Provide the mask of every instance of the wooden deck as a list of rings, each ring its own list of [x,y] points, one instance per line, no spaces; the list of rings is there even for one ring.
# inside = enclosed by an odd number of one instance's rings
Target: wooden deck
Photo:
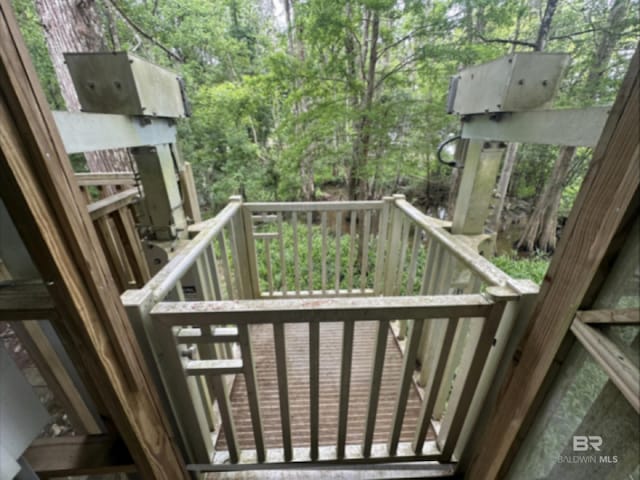
[[[310,446],[309,349],[308,325],[287,323],[285,332],[286,338],[292,438],[294,447],[306,447]],[[341,355],[342,323],[322,323],[320,331],[320,427],[319,446],[335,445],[337,436]],[[282,448],[282,442],[275,354],[272,326],[268,325],[256,325],[251,327],[252,344],[258,380],[261,410],[263,418],[266,448]],[[347,436],[347,444],[361,444],[363,439],[377,322],[359,321],[355,327]],[[402,365],[402,354],[392,334],[388,336],[378,414],[374,436],[374,443],[387,442],[395,403]],[[240,449],[255,449],[245,383],[243,375],[238,375],[231,391],[231,401]],[[414,384],[411,389],[402,431],[401,441],[410,441],[414,432],[409,425],[415,425],[421,402]],[[224,434],[220,435],[215,450],[226,450]],[[430,430],[428,439],[435,438]]]

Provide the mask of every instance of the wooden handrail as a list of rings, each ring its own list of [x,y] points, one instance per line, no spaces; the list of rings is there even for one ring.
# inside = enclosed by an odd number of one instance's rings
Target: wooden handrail
[[[311,299],[285,299],[243,300],[208,302],[204,301],[190,302],[160,302],[151,311],[152,316],[161,322],[175,326],[187,326],[200,324],[254,324],[328,322],[360,320],[393,320],[399,318],[439,318],[455,316],[464,317],[481,317],[487,314],[493,302],[483,294],[449,295],[386,297],[346,297]]]
[[[79,186],[83,187],[115,185],[131,186],[135,184],[135,174],[132,172],[111,172],[107,173],[76,173],[75,176]]]
[[[139,192],[135,187],[118,193],[92,203],[87,207],[92,220],[95,220],[111,213],[124,207],[134,203],[138,200]]]
[[[395,205],[402,211],[414,222],[422,228],[433,238],[473,272],[477,275],[490,286],[508,286],[519,293],[519,286],[514,280],[486,259],[473,250],[467,245],[459,241],[450,233],[440,226],[440,222],[422,213],[412,205],[405,200],[401,199],[395,199]]]
[[[357,201],[353,202],[349,201],[320,201],[318,202],[281,202],[245,203],[244,205],[250,212],[301,212],[334,211],[364,210],[375,209],[382,209],[383,205],[383,201]]]

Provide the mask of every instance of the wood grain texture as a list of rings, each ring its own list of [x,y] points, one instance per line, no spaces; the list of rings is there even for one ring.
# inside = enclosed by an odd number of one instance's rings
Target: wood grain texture
[[[83,199],[58,132],[8,1],[0,0],[0,90],[2,97],[0,104],[0,182],[3,199],[34,262],[45,280],[52,298],[65,322],[57,325],[59,333],[74,361],[82,367],[83,379],[94,386],[135,461],[138,472],[143,478],[186,479],[187,475],[182,458],[175,445],[154,387],[148,379],[147,370],[111,277]]]
[[[617,231],[622,227],[630,209],[636,208],[632,201],[637,198],[640,181],[640,136],[638,130],[640,115],[639,55],[637,49],[596,149],[589,169],[545,278],[521,347],[520,359],[505,379],[504,388],[495,405],[482,441],[472,457],[466,477],[480,480],[498,478],[506,468],[505,462],[527,416],[532,413],[531,409],[577,310],[581,305]]]
[[[114,473],[134,473],[136,469],[131,458],[122,442],[110,435],[83,435],[71,437],[63,437],[37,440],[28,448],[24,454],[25,459],[40,479],[58,478],[63,476],[96,475]]]

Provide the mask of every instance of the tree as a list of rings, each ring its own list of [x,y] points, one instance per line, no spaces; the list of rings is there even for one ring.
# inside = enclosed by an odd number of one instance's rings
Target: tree
[[[576,146],[564,146],[560,150],[553,167],[552,173],[546,183],[542,194],[537,200],[533,211],[522,235],[517,244],[518,249],[532,252],[535,248],[545,252],[552,252],[556,247],[558,211],[564,188],[567,184],[568,175],[576,152]],[[597,94],[600,90],[599,84],[612,56],[621,32],[627,21],[626,14],[629,4],[629,0],[615,0],[609,11],[605,25],[596,37],[598,45],[584,82],[582,97],[587,101],[597,100]]]

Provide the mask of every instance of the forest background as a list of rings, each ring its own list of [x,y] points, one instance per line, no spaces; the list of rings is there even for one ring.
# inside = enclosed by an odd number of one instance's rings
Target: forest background
[[[459,118],[445,114],[449,78],[462,68],[488,61],[509,53],[536,51],[570,53],[572,60],[554,102],[554,108],[611,105],[640,35],[639,0],[197,0],[13,0],[21,27],[53,109],[80,109],[61,55],[65,51],[128,51],[173,70],[183,77],[194,114],[179,124],[179,141],[184,158],[193,165],[201,206],[210,216],[222,207],[230,195],[239,193],[249,201],[347,199],[370,199],[401,192],[428,213],[450,216],[460,171],[437,162],[437,145],[459,132]],[[514,247],[542,255],[555,249],[558,225],[569,212],[591,158],[591,149],[510,144],[505,157],[489,227],[503,233],[502,252]],[[73,160],[77,170],[109,171],[130,168],[125,153],[115,152]]]

